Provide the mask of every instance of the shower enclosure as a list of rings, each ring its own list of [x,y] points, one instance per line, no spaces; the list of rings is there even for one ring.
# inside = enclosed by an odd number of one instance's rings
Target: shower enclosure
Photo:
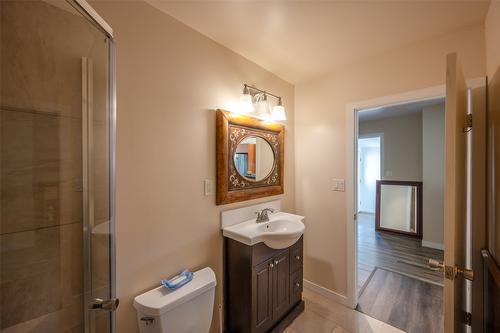
[[[15,332],[114,332],[114,311],[118,304],[114,289],[114,149],[115,115],[114,74],[114,47],[111,28],[82,0],[45,0],[17,1],[1,0],[0,5],[0,331],[4,333]]]

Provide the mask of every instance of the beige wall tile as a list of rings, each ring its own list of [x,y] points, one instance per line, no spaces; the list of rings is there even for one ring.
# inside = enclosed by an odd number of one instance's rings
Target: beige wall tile
[[[8,233],[34,229],[43,227],[82,221],[82,197],[81,120],[73,118],[57,117],[49,115],[1,110],[0,114],[1,120],[0,124],[1,128],[0,156],[1,176],[0,190],[2,203],[0,226],[0,233]]]
[[[81,304],[76,303],[68,307],[64,308],[58,311],[47,314],[15,325],[2,330],[2,333],[24,333],[28,332],[45,333],[52,333],[56,332],[67,333],[79,333],[83,332],[83,321]]]
[[[82,281],[82,227],[80,223],[2,235],[0,236],[1,272],[0,294],[1,306],[1,327],[6,328],[62,309],[77,304],[81,307],[83,286]]]
[[[2,47],[0,60],[2,69],[0,76],[1,81],[9,83],[1,86],[0,97],[3,106],[19,109],[44,111],[66,116],[81,117],[81,56],[89,54],[95,46],[96,39],[102,40],[100,33],[88,23],[69,6],[66,11],[41,1],[2,1],[0,5],[2,13],[1,28]]]

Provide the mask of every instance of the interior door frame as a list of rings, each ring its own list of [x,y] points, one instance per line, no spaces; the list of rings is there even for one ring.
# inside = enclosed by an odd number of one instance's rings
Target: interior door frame
[[[346,175],[345,182],[346,204],[346,215],[347,263],[347,294],[342,303],[354,309],[358,305],[357,276],[357,234],[358,230],[357,221],[357,163],[358,113],[363,110],[407,104],[407,103],[431,100],[436,99],[445,98],[446,88],[445,84],[412,91],[366,100],[357,101],[347,104],[345,110],[346,114],[345,118],[346,138]],[[475,79],[467,80],[467,87],[471,89],[477,88],[485,86],[485,78],[481,77]]]

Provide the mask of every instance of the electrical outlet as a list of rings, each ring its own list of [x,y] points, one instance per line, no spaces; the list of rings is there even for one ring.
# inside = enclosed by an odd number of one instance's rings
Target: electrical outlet
[[[205,179],[204,182],[204,194],[205,196],[209,196],[214,194],[213,183],[213,181],[208,179]]]
[[[335,191],[341,191],[341,192],[345,191],[345,180],[343,179],[333,179],[333,185],[332,190]]]

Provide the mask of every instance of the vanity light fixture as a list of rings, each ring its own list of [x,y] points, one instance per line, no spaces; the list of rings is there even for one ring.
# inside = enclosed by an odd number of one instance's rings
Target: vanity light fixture
[[[281,97],[260,89],[244,84],[243,92],[240,98],[240,104],[239,113],[248,114],[254,114],[254,115],[267,120],[286,120],[286,115],[284,106],[283,106]],[[271,112],[267,96],[272,96],[278,100]]]

